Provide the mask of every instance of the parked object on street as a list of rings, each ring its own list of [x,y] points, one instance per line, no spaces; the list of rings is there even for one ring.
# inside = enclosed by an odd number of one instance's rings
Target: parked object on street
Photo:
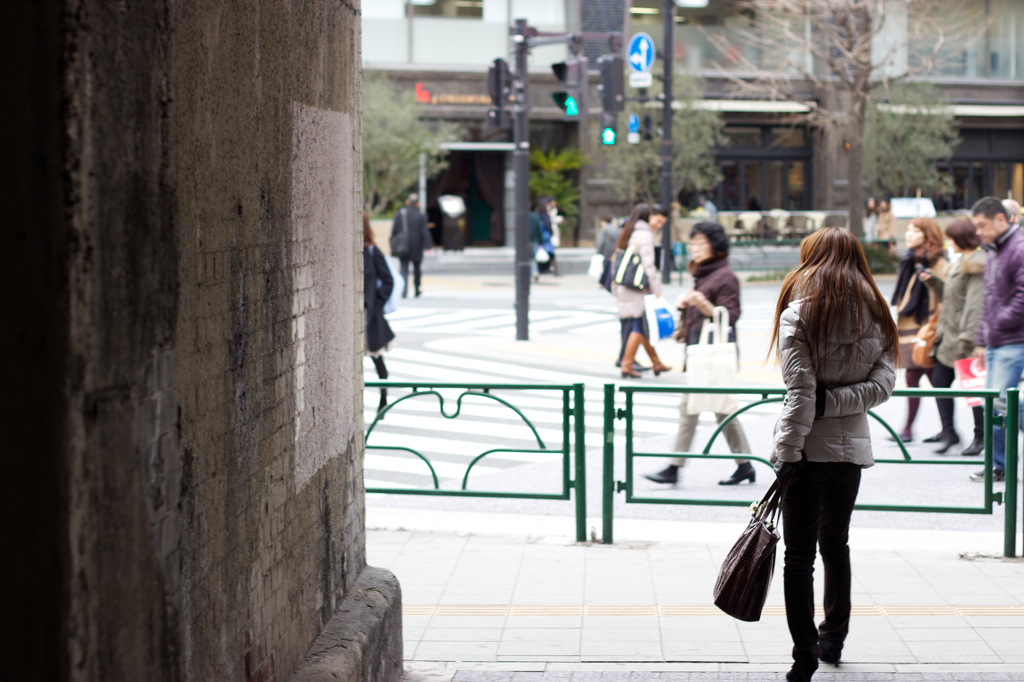
[[[652,362],[652,370],[656,375],[669,370],[661,362],[649,339],[649,334],[645,324],[645,310],[644,298],[647,294],[662,295],[662,286],[654,255],[654,234],[667,220],[667,211],[657,206],[653,209],[648,204],[640,203],[635,206],[619,237],[616,248],[626,252],[630,250],[638,256],[647,281],[643,288],[634,288],[625,284],[615,284],[613,290],[617,301],[623,341],[623,347],[619,365],[623,378],[640,378],[640,374],[632,368],[638,349],[643,346]],[[636,280],[630,280],[632,286]]]
[[[931,384],[937,388],[951,387],[956,375],[955,366],[961,361],[972,357],[975,347],[974,343],[984,299],[984,272],[986,252],[979,248],[981,242],[973,223],[968,217],[961,217],[946,227],[946,234],[952,242],[952,249],[960,256],[948,269],[946,281],[922,273],[920,277],[942,303],[936,326],[933,347],[934,366],[931,375]],[[954,412],[953,399],[937,397],[936,401],[942,426],[940,432],[924,441],[941,444],[936,452],[942,454],[961,442],[954,426]],[[984,447],[984,414],[979,402],[973,406],[974,427],[972,443],[961,453],[966,456],[980,455]],[[970,388],[983,388],[982,383]]]
[[[720,223],[706,221],[695,224],[691,232],[688,250],[691,260],[688,267],[694,278],[694,288],[679,298],[676,304],[681,313],[676,339],[687,344],[688,357],[686,371],[692,376],[689,360],[690,348],[701,343],[702,331],[714,315],[717,308],[722,308],[726,311],[724,327],[710,329],[710,336],[704,343],[716,344],[725,341],[736,355],[734,324],[740,317],[740,292],[739,281],[728,266],[729,238]],[[676,452],[689,452],[701,411],[706,407],[714,412],[720,424],[732,409],[717,409],[709,403],[690,405],[690,397],[684,396],[679,405],[680,420],[675,446]],[[741,424],[734,419],[725,426],[724,432],[731,451],[735,453],[750,453],[751,449]],[[654,482],[674,484],[678,482],[679,468],[686,465],[686,458],[673,458],[665,469],[644,477]],[[736,459],[737,468],[730,477],[720,481],[720,485],[734,485],[747,481],[754,483],[757,475],[747,459]],[[692,396],[693,401],[701,401],[705,397]],[[693,368],[703,373],[706,367]],[[702,353],[700,362],[708,359]],[[738,355],[732,367],[738,366]],[[723,340],[718,334],[728,334]]]
[[[367,212],[363,211],[363,231],[364,245],[363,254],[364,276],[364,304],[367,341],[366,352],[371,358],[379,378],[383,380],[389,378],[383,355],[395,337],[384,316],[384,308],[392,294],[394,283],[386,258],[376,245]],[[387,390],[382,388],[378,408],[378,412],[387,406]]]
[[[900,339],[901,361],[906,370],[905,374],[907,386],[913,388],[919,387],[921,378],[927,376],[931,382],[931,368],[915,363],[912,356],[916,338],[921,328],[935,313],[939,305],[939,299],[934,290],[924,285],[923,276],[934,277],[945,282],[948,267],[941,233],[935,219],[926,218],[914,218],[907,228],[906,241],[909,250],[900,264],[895,289],[891,302],[896,308]],[[912,429],[920,404],[920,399],[909,397],[907,419],[898,437],[906,443],[913,439]]]
[[[1017,387],[1024,369],[1024,235],[1018,222],[1012,225],[1002,202],[994,197],[985,197],[977,202],[972,209],[972,220],[982,241],[989,252],[984,275],[984,303],[976,337],[975,356],[983,357],[987,373],[986,388],[997,389],[1004,399],[1007,389]],[[1005,477],[1007,435],[1005,427],[997,427],[993,435],[993,476],[1000,481]],[[996,410],[1005,415],[1005,402],[999,402]],[[984,480],[984,472],[972,475],[973,480]]]
[[[421,296],[421,267],[424,253],[430,253],[433,248],[432,239],[428,228],[426,216],[417,207],[418,195],[413,193],[406,199],[406,205],[395,214],[390,241],[392,254],[400,259],[402,279],[407,283],[409,278],[409,265],[413,265],[415,297]],[[400,297],[407,297],[408,287],[404,287]]]
[[[777,425],[771,459],[781,480],[791,479],[782,505],[786,547],[784,581],[787,621],[793,641],[793,667],[786,679],[808,681],[818,666],[818,657],[838,664],[849,627],[851,608],[851,575],[848,540],[850,518],[856,501],[862,469],[874,465],[867,411],[888,400],[894,388],[899,335],[887,306],[872,277],[864,251],[856,237],[842,228],[826,228],[806,238],[801,246],[801,265],[784,280],[776,312],[772,338],[777,350],[788,393]],[[825,570],[825,617],[819,628],[815,626],[813,578],[815,554],[819,547]]]

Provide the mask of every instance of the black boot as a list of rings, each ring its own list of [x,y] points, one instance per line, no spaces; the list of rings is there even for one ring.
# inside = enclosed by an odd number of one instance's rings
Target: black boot
[[[951,447],[960,443],[960,439],[957,433],[952,430],[942,432],[943,437],[938,441],[941,445],[940,449],[935,450],[936,454],[945,454]]]
[[[675,465],[670,465],[663,470],[654,474],[649,474],[645,475],[645,478],[653,482],[675,484],[678,482],[678,472],[679,466]]]
[[[812,662],[795,661],[790,671],[786,673],[786,680],[789,682],[810,682],[811,679],[818,666],[817,659]]]
[[[973,441],[968,447],[961,452],[961,456],[976,456],[982,454],[984,451],[984,436],[979,434],[975,434]]]
[[[379,405],[378,404],[377,412],[379,413],[384,410],[387,405],[387,389],[381,389]]]
[[[820,650],[819,659],[823,662],[838,666],[840,661],[841,653],[843,647],[843,643],[822,639],[818,641]]]
[[[923,443],[938,443],[942,441],[946,434],[946,430],[944,429],[932,436],[922,440]]]
[[[756,474],[751,464],[749,462],[739,465],[736,471],[727,479],[719,481],[719,485],[737,485],[744,481],[748,481],[753,484],[756,479]]]

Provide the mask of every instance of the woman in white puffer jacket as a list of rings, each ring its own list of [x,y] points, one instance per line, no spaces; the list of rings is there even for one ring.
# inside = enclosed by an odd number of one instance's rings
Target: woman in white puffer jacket
[[[780,479],[790,478],[782,509],[785,545],[784,584],[788,626],[794,641],[794,664],[786,680],[808,681],[821,660],[837,664],[849,628],[851,579],[848,539],[849,524],[860,483],[861,470],[873,464],[867,411],[889,399],[894,387],[899,335],[886,302],[875,284],[860,242],[844,228],[825,228],[806,238],[801,245],[801,265],[784,280],[777,308],[772,347],[777,342],[783,377],[788,390],[776,431],[772,458]],[[820,548],[825,571],[824,620],[817,629],[814,622],[813,573],[816,545]]]

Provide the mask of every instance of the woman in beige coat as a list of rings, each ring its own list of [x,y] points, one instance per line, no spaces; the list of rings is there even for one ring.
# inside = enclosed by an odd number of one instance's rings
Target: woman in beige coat
[[[644,296],[648,294],[661,295],[662,289],[661,276],[655,261],[653,223],[657,222],[659,228],[665,221],[664,212],[652,216],[652,208],[647,203],[640,203],[633,210],[624,227],[616,245],[617,250],[627,250],[630,246],[639,257],[648,280],[648,287],[642,291],[619,284],[614,285],[614,294],[617,302],[625,346],[621,364],[622,378],[640,378],[640,374],[632,368],[638,348],[643,345],[652,362],[652,369],[656,376],[670,368],[661,363],[649,339],[645,324],[645,312]]]
[[[936,363],[932,369],[931,382],[935,388],[949,388],[956,377],[954,367],[956,361],[972,357],[975,346],[974,342],[984,301],[984,272],[987,255],[980,247],[981,242],[971,218],[960,217],[946,227],[946,234],[952,242],[953,248],[961,257],[948,268],[946,281],[932,276],[929,270],[920,273],[920,277],[942,303],[933,346]],[[936,453],[942,454],[961,441],[954,427],[954,407],[952,398],[935,398],[943,430],[923,442],[942,443]],[[973,409],[974,425],[974,442],[960,454],[975,457],[984,451],[984,416],[982,407],[976,405]]]
[[[843,228],[825,228],[806,238],[801,245],[801,265],[784,280],[777,307],[771,345],[777,341],[782,373],[788,391],[777,426],[772,457],[780,482],[788,486],[782,505],[785,546],[784,563],[784,592],[788,625],[793,639],[793,666],[785,678],[791,682],[809,681],[820,660],[837,665],[849,628],[851,609],[851,572],[848,540],[850,520],[859,489],[862,469],[874,465],[867,411],[888,400],[894,388],[898,333],[885,301],[874,282],[861,245],[853,235]],[[816,548],[820,548],[824,571],[824,620],[815,627],[813,576]]]

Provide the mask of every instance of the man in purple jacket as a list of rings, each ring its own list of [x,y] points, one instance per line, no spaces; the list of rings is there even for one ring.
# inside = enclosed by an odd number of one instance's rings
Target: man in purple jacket
[[[1001,201],[994,197],[984,197],[972,207],[972,220],[985,247],[991,254],[986,263],[984,277],[985,284],[984,303],[977,334],[975,355],[983,357],[987,372],[986,387],[1000,389],[1002,399],[997,405],[997,412],[1005,413],[1005,398],[1007,389],[1017,387],[1024,371],[1024,235],[1019,224],[1012,223]],[[993,435],[993,481],[1005,480],[1005,427],[995,427]],[[972,480],[983,481],[985,471],[970,475]]]

